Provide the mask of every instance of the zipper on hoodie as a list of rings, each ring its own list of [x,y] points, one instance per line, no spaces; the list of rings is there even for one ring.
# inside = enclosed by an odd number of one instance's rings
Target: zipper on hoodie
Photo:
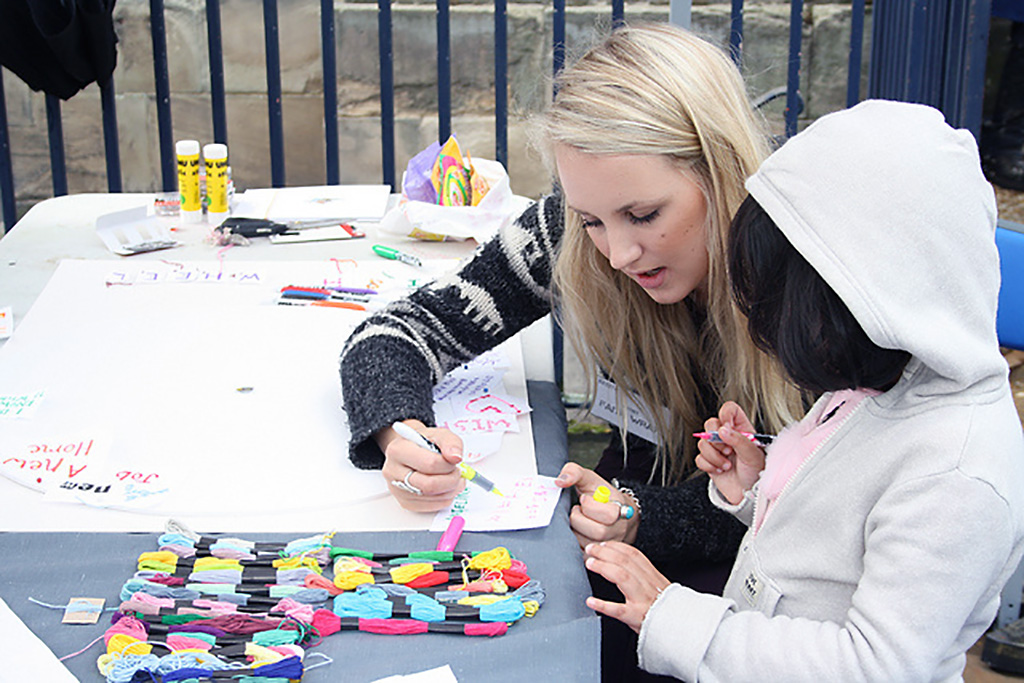
[[[849,419],[853,417],[863,406],[866,401],[872,397],[868,396],[863,398],[842,420],[835,424],[830,432],[811,452],[797,468],[792,475],[786,482],[775,501],[776,508],[789,489],[793,481],[796,480],[807,464],[813,460],[821,449],[827,444]],[[818,428],[826,424],[845,402],[845,400],[831,410],[815,428]],[[753,519],[758,520],[758,511],[762,496],[758,495],[754,499]],[[758,525],[753,531],[753,536],[758,536],[766,519],[762,519]]]

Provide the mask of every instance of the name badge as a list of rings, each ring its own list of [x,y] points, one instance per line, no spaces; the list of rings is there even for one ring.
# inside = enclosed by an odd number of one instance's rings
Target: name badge
[[[652,443],[658,444],[660,440],[656,432],[649,412],[641,406],[638,398],[634,394],[627,395],[626,406],[626,423],[625,427],[618,412],[617,397],[618,393],[617,386],[610,380],[599,377],[593,406],[591,410],[592,414],[613,424],[629,433],[640,437]],[[667,413],[666,409],[661,409]]]

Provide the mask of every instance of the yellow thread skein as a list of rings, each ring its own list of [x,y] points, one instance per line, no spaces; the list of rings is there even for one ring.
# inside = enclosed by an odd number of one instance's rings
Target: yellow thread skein
[[[346,572],[336,573],[334,577],[334,585],[343,590],[353,590],[358,586],[362,584],[374,584],[375,580],[372,574],[366,573],[359,571],[348,571]]]
[[[152,650],[152,646],[138,639],[126,634],[121,633],[113,635],[107,642],[107,650],[108,654],[119,653],[123,655],[129,654],[138,655],[144,655],[149,654]]]
[[[511,558],[508,550],[503,547],[498,547],[489,551],[481,552],[470,559],[468,566],[472,569],[502,571],[511,567]]]
[[[487,605],[509,599],[512,596],[504,595],[484,594],[486,595],[479,595],[462,598],[456,604],[474,606]]]
[[[411,563],[393,568],[389,572],[393,582],[397,584],[404,584],[417,578],[433,571],[433,565],[430,563]]]
[[[306,567],[311,569],[320,573],[321,569],[315,558],[306,556],[297,556],[291,558],[274,560],[271,565],[278,569],[293,569]]]

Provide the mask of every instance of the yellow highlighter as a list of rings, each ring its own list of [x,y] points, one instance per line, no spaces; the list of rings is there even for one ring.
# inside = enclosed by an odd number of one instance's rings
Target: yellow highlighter
[[[499,496],[504,497],[493,482],[481,475],[472,467],[461,462],[457,465],[460,470],[461,475],[469,481],[480,486],[486,490]]]
[[[404,423],[397,421],[392,424],[392,428],[402,437],[416,444],[421,447],[434,452],[440,454],[439,448],[421,434]],[[460,461],[457,465],[462,477],[492,493],[504,497],[493,482],[477,472],[474,468]]]

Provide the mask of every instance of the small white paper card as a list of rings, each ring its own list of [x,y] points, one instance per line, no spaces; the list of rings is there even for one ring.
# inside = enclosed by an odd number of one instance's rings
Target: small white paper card
[[[460,515],[466,520],[464,530],[469,531],[497,531],[539,528],[547,526],[550,522],[562,489],[556,486],[552,477],[536,475],[521,478],[511,485],[501,482],[495,482],[503,497],[493,494],[470,482],[448,509],[438,513],[431,524],[430,531],[443,532],[453,516]]]

